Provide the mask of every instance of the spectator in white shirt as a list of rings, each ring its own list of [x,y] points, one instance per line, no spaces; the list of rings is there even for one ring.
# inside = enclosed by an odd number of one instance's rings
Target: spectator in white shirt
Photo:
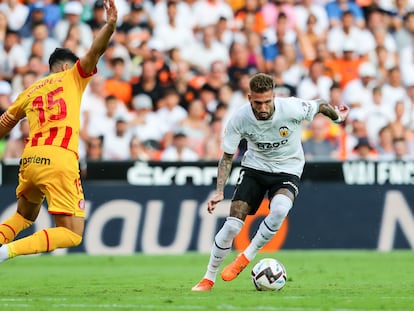
[[[180,0],[160,0],[155,3],[153,10],[151,12],[151,17],[153,21],[154,25],[162,25],[168,23],[167,4],[172,1],[176,2],[177,6],[177,10],[176,23],[179,26],[183,26],[189,29],[193,29],[196,25],[196,21],[192,9],[186,1]]]
[[[379,133],[381,129],[388,125],[391,121],[391,117],[390,113],[383,100],[382,94],[381,87],[374,87],[372,90],[373,105],[371,105],[365,110],[366,118],[367,131],[367,135],[371,142],[375,144],[379,144]]]
[[[175,48],[183,49],[193,44],[195,40],[192,29],[184,26],[177,23],[177,14],[178,10],[177,5],[177,1],[167,1],[167,5],[168,23],[161,24],[154,27],[153,38],[163,43],[164,50],[169,50]]]
[[[9,28],[6,32],[4,44],[0,46],[0,79],[4,79],[10,81],[12,80],[15,74],[21,74],[26,71],[28,60],[26,53],[24,49],[20,43],[20,39],[17,31],[10,29]]]
[[[407,114],[403,116],[402,121],[406,124],[408,121],[408,112],[410,108],[409,104],[406,100],[407,98],[407,94],[406,89],[402,82],[402,75],[400,70],[397,66],[389,69],[387,82],[382,86],[383,99],[389,110],[393,120],[396,118],[395,111],[395,106],[397,102],[401,101],[405,102],[405,110]]]
[[[115,96],[111,95],[105,98],[105,113],[94,113],[90,114],[90,118],[87,130],[87,134],[90,138],[91,136],[95,137],[103,135],[108,132],[114,132],[115,128],[116,118],[123,118],[128,119],[128,115],[122,107],[124,107],[123,103],[118,100]]]
[[[221,17],[225,17],[230,26],[233,24],[234,14],[232,9],[230,5],[226,1],[222,0],[199,0],[194,3],[193,8],[194,19],[196,23],[198,28],[202,28],[211,25],[215,25]]]
[[[303,31],[306,31],[307,27],[306,23],[310,15],[314,15],[316,18],[315,33],[319,35],[324,35],[328,28],[329,24],[327,12],[323,6],[314,2],[314,0],[302,0],[294,6],[296,19],[298,27]]]
[[[78,25],[80,34],[82,34],[80,38],[80,43],[83,48],[88,48],[93,40],[93,34],[90,26],[86,23],[82,22],[81,17],[83,11],[83,7],[81,2],[75,1],[70,1],[65,4],[64,10],[64,17],[56,25],[54,31],[54,36],[62,45],[67,37],[71,25]]]
[[[23,26],[26,21],[29,14],[29,10],[28,6],[24,5],[17,0],[9,0],[0,2],[0,11],[4,12],[7,18],[9,28],[15,31],[19,31]]]
[[[317,98],[329,99],[330,88],[333,82],[332,79],[324,75],[324,64],[318,60],[314,60],[310,66],[309,71],[309,75],[302,80],[299,84],[297,88],[297,93],[298,97],[303,98],[309,100]]]
[[[163,127],[164,134],[163,141],[165,147],[169,146],[172,142],[172,136],[174,132],[179,127],[179,123],[187,117],[188,115],[187,111],[181,106],[179,105],[180,97],[177,91],[173,88],[169,88],[164,91],[163,97],[160,101],[162,106],[156,111],[156,115],[158,120],[158,125]]]
[[[350,11],[344,12],[341,20],[342,24],[338,26],[332,28],[328,31],[327,42],[328,50],[338,57],[342,56],[342,50],[343,44],[347,39],[356,43],[356,52],[361,56],[365,55],[374,50],[376,45],[375,40],[371,32],[365,29],[361,29],[356,26],[354,16]]]
[[[166,132],[166,129],[164,125],[160,120],[157,113],[153,112],[153,105],[151,97],[148,95],[143,93],[134,97],[132,101],[132,106],[134,114],[133,118],[130,122],[131,127],[130,128],[131,134],[139,139],[139,141],[143,143],[151,141],[159,145],[161,144],[161,141]]]
[[[179,132],[174,134],[173,140],[171,145],[164,150],[161,155],[161,161],[197,161],[199,158],[196,152],[190,148],[187,140],[187,136],[184,134]]]
[[[182,51],[182,58],[188,61],[198,70],[203,74],[207,73],[210,68],[211,68],[211,64],[215,61],[221,60],[225,65],[229,65],[229,53],[228,49],[224,44],[219,42],[216,37],[215,32],[214,26],[205,26],[201,31],[201,40],[199,41],[196,40],[194,44],[188,47]]]
[[[29,57],[32,53],[32,48],[34,43],[41,44],[43,52],[42,61],[47,64],[50,55],[56,48],[60,46],[59,42],[55,39],[49,36],[49,29],[45,23],[38,23],[32,26],[31,32],[31,36],[28,37],[22,40],[22,45],[26,52],[26,56]]]
[[[359,77],[347,83],[343,91],[343,99],[344,103],[348,105],[352,109],[358,109],[362,114],[366,114],[367,109],[374,104],[373,99],[372,91],[374,86],[376,86],[376,80],[375,82],[376,72],[375,67],[369,62],[363,62],[358,68],[358,75]]]
[[[128,131],[128,125],[127,120],[119,116],[115,121],[115,131],[107,131],[104,136],[103,145],[103,160],[110,160],[117,161],[128,160],[130,157],[130,142],[132,137]]]

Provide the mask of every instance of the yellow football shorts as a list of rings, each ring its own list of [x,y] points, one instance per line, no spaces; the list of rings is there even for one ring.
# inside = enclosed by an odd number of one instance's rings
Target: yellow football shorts
[[[59,147],[49,146],[39,146],[26,148],[21,158],[19,174],[19,183],[16,189],[16,194],[17,198],[22,196],[32,203],[36,203],[40,204],[46,198],[48,205],[48,210],[50,214],[73,215],[83,217],[85,216],[85,205],[84,196],[81,184],[78,161],[76,155],[71,151]]]

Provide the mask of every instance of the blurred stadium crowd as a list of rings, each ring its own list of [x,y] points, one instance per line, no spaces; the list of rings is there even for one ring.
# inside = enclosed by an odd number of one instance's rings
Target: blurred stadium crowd
[[[303,141],[306,159],[328,161],[360,159],[373,160],[414,159],[414,0],[231,0],[115,0],[119,11],[118,28],[108,49],[98,65],[98,73],[92,80],[83,97],[79,153],[82,160],[216,161],[220,155],[220,142],[224,124],[232,111],[247,102],[248,83],[250,75],[257,72],[265,72],[275,76],[277,97],[296,96],[306,99],[325,98],[335,105],[343,102],[351,106],[351,112],[344,125],[337,125],[318,115],[312,123],[304,124]],[[102,0],[61,1],[1,0],[0,8],[0,112],[4,111],[20,91],[48,72],[48,57],[57,46],[69,47],[81,57],[106,19]],[[0,145],[0,154],[3,159],[19,158],[28,132],[27,120],[23,120]],[[239,157],[245,152],[246,145],[240,144]]]

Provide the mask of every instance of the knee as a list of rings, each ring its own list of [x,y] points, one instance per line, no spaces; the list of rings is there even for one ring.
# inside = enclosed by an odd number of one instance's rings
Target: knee
[[[81,235],[75,234],[76,236],[73,240],[73,247],[75,247],[81,244],[83,239]]]
[[[242,227],[244,223],[243,221],[235,217],[227,217],[225,224],[226,227],[229,234],[230,235],[235,237],[241,230]]]
[[[81,237],[83,236],[67,228],[61,227],[60,226],[65,233],[66,237],[64,240],[64,243],[65,245],[62,246],[68,248],[75,247],[81,244],[83,238]]]
[[[270,211],[269,215],[271,218],[280,219],[285,218],[290,210],[291,209],[285,206],[278,206],[277,208]]]
[[[287,197],[283,195],[276,195],[273,199],[270,204],[270,209],[269,218],[274,221],[271,221],[275,223],[276,223],[287,216],[293,204],[291,200]]]

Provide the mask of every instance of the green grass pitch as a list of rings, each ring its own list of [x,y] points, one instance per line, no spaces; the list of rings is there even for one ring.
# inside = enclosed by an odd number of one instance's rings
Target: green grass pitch
[[[277,258],[285,265],[288,275],[288,282],[280,292],[257,292],[250,280],[250,273],[253,263],[234,281],[226,283],[219,278],[211,292],[191,292],[191,287],[197,283],[204,273],[208,258],[206,254],[189,253],[184,255],[153,256],[139,254],[132,256],[90,256],[82,254],[74,254],[63,256],[46,255],[21,257],[0,264],[0,310],[74,310],[88,311],[95,310],[257,310],[271,311],[276,310],[298,311],[302,310],[317,311],[329,310],[336,311],[371,310],[414,310],[414,252],[406,250],[383,253],[372,251],[293,251],[283,250],[276,253],[260,253],[254,262],[267,256]],[[237,255],[233,253],[226,258],[225,265]]]

